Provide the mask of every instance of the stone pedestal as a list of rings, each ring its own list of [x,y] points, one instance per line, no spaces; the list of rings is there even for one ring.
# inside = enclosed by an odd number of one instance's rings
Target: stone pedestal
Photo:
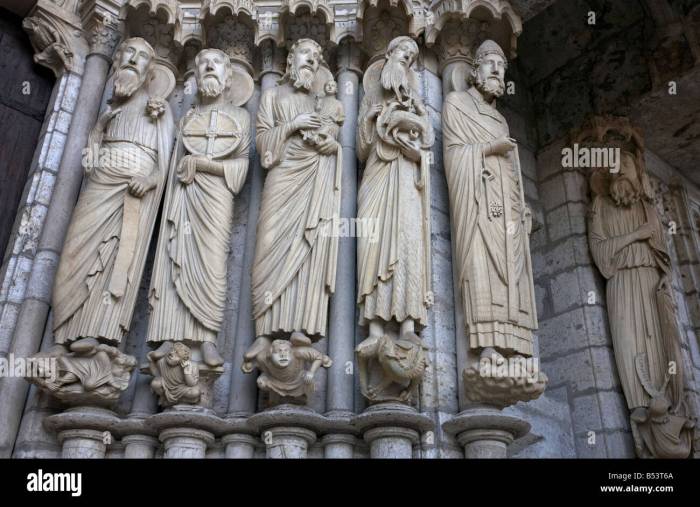
[[[354,424],[362,433],[364,439],[370,447],[370,458],[375,459],[411,459],[413,455],[413,446],[419,443],[421,433],[433,429],[434,425],[432,419],[420,413],[414,408],[397,403],[381,403],[370,407],[355,418]]]
[[[521,418],[505,414],[494,408],[472,408],[459,413],[452,419],[442,425],[444,431],[455,436],[458,442],[463,446],[466,459],[507,459],[507,447],[516,439],[524,436],[530,431],[530,424]]]
[[[116,437],[120,422],[119,416],[107,409],[98,407],[75,407],[49,417],[44,422],[47,430],[56,432],[62,448],[62,459],[100,459],[105,457],[108,447]]]
[[[352,459],[354,455],[354,449],[357,442],[357,438],[350,434],[333,433],[323,436],[321,440],[321,443],[324,449],[324,457],[328,459]]]
[[[272,459],[303,459],[307,457],[310,446],[315,443],[319,432],[325,426],[325,418],[307,407],[286,404],[269,409],[250,417],[249,424],[259,432],[262,441],[266,447],[266,457]]]
[[[211,410],[200,407],[188,405],[176,405],[150,417],[146,421],[147,426],[158,434],[158,439],[163,443],[164,449],[163,457],[167,459],[202,459],[206,457],[207,448],[213,444],[216,436],[226,432],[225,421],[214,414]]]
[[[190,427],[176,427],[166,429],[161,432],[159,438],[164,446],[164,452],[163,457],[166,459],[202,459],[206,457],[206,448],[214,442],[214,435],[207,431]]]
[[[105,442],[104,435],[102,431],[86,429],[74,429],[58,432],[58,439],[62,446],[62,452],[61,457],[64,459],[100,459],[105,458],[107,446]]]
[[[131,459],[153,459],[157,448],[159,446],[159,442],[157,438],[152,436],[146,435],[137,434],[133,435],[128,435],[122,438],[122,443],[124,446],[124,458]]]
[[[229,415],[225,421],[228,428],[224,435],[222,436],[221,441],[224,447],[224,454],[227,459],[250,459],[254,457],[255,450],[261,445],[259,439],[255,435],[255,431],[248,423],[247,417],[234,415]]]

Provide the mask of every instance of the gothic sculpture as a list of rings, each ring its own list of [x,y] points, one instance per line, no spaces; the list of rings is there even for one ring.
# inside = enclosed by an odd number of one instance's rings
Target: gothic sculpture
[[[262,159],[262,166],[268,170],[262,197],[252,278],[253,311],[257,338],[246,356],[270,346],[273,339],[282,339],[294,332],[304,334],[313,341],[321,339],[326,333],[329,296],[334,292],[338,239],[332,232],[332,222],[339,217],[341,169],[340,146],[336,140],[343,117],[342,106],[332,95],[333,85],[326,86],[333,78],[323,62],[321,47],[311,39],[299,39],[288,53],[286,73],[278,86],[263,93],[258,112],[256,135],[257,147]],[[279,370],[270,370],[267,375],[288,386],[288,396],[298,396],[294,382],[286,377],[275,377]],[[272,390],[273,383],[265,381],[260,388]],[[325,97],[324,88],[332,92]]]
[[[371,401],[409,401],[414,388],[420,380],[427,363],[421,340],[416,332],[426,325],[428,307],[432,304],[430,264],[430,231],[429,150],[434,141],[434,134],[424,105],[417,92],[415,73],[412,68],[418,55],[418,47],[410,37],[397,37],[389,43],[384,59],[376,62],[367,70],[364,79],[365,92],[358,118],[357,155],[366,164],[358,195],[358,220],[375,223],[379,234],[375,237],[359,236],[357,253],[358,277],[358,298],[361,325],[369,325],[369,337],[357,347],[362,393]]]
[[[99,118],[89,137],[88,149],[84,158],[86,182],[76,205],[66,238],[55,281],[52,303],[55,347],[46,354],[57,357],[65,364],[95,362],[85,369],[97,369],[103,375],[108,375],[121,354],[87,353],[83,347],[86,338],[117,345],[128,331],[167,172],[167,162],[172,146],[173,122],[169,106],[164,100],[170,90],[162,91],[163,72],[169,72],[155,67],[153,49],[142,38],[131,38],[120,44],[114,59],[114,88],[111,103]],[[83,376],[73,372],[78,382],[88,381]],[[62,382],[56,389],[61,392],[68,383]],[[108,349],[96,346],[95,350],[104,352]]]
[[[465,325],[470,349],[479,354],[479,362],[473,361],[466,367],[464,374],[467,396],[473,401],[505,405],[521,399],[534,399],[543,392],[547,377],[534,366],[522,372],[525,376],[496,375],[497,367],[533,356],[533,332],[537,327],[537,320],[529,242],[532,223],[530,212],[524,200],[520,167],[516,142],[510,138],[506,120],[495,107],[496,99],[505,92],[504,76],[507,64],[504,53],[494,41],[486,40],[476,51],[469,90],[451,92],[445,99],[443,108],[444,162],[450,197],[454,261],[457,271],[457,290],[461,291]],[[485,371],[484,363],[489,363],[495,368]]]
[[[331,358],[313,348],[311,340],[302,333],[293,332],[289,340],[279,339],[273,341],[257,340],[254,346],[245,354],[242,368],[244,372],[249,373],[257,366],[262,372],[257,381],[258,388],[270,393],[270,404],[275,405],[285,402],[305,404],[314,389],[314,375],[320,367],[329,368],[332,364]],[[307,370],[307,363],[311,364]]]
[[[164,346],[154,351],[149,351],[148,356],[150,373],[155,377],[150,386],[159,397],[159,401],[162,406],[172,405],[178,403],[190,403],[195,404],[200,401],[201,391],[199,384],[199,365],[191,360],[191,349],[181,342],[164,342]]]
[[[690,454],[694,423],[685,400],[684,366],[681,350],[681,338],[672,291],[671,266],[664,229],[654,203],[654,195],[644,164],[644,147],[640,134],[631,127],[628,120],[616,118],[593,118],[576,137],[574,141],[592,146],[619,150],[621,154],[619,168],[598,168],[591,176],[592,203],[589,219],[589,244],[596,265],[607,281],[606,296],[616,364],[631,417],[631,422],[637,455],[641,457],[684,458]]]
[[[252,92],[250,77],[242,71],[235,72],[227,54],[217,49],[204,49],[195,57],[195,70],[200,103],[189,111],[180,122],[176,147],[173,155],[149,297],[152,310],[149,321],[148,342],[169,347],[168,341],[185,342],[195,349],[206,367],[217,368],[224,362],[216,348],[217,338],[223,318],[227,287],[227,262],[231,232],[233,225],[234,197],[242,188],[247,175],[250,128],[249,114],[239,106],[246,102]]]

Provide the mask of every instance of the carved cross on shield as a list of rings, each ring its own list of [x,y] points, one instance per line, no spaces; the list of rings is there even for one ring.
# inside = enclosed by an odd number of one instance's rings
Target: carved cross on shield
[[[195,155],[205,156],[210,159],[223,157],[230,154],[237,146],[241,138],[241,128],[239,123],[229,114],[221,110],[213,109],[206,112],[196,112],[186,120],[183,126],[183,143],[189,152]]]

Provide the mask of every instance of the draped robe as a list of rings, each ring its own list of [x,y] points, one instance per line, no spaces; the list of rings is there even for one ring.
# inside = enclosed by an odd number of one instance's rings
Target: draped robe
[[[357,246],[359,324],[364,325],[375,319],[402,322],[410,318],[420,327],[426,326],[430,283],[429,206],[423,192],[428,192],[428,187],[424,186],[429,168],[425,154],[419,163],[405,157],[397,147],[391,146],[377,135],[376,118],[369,118],[367,114],[372,104],[385,102],[385,91],[381,87],[365,95],[360,109],[357,139],[358,158],[366,163],[358,194],[358,221],[371,225],[378,232],[377,237],[359,236]],[[426,137],[432,145],[433,133],[429,124]]]
[[[509,157],[485,155],[486,144],[509,134],[508,126],[502,115],[482,98],[475,88],[465,92],[451,92],[445,100],[443,111],[443,136],[444,164],[448,185],[452,218],[452,239],[459,286],[462,295],[464,316],[471,348],[495,347],[528,356],[533,354],[533,330],[537,328],[537,322],[533,280],[526,225],[521,218],[525,204],[522,199],[520,170]]]
[[[594,260],[602,274],[607,280],[606,297],[615,358],[624,394],[630,409],[649,406],[650,397],[641,383],[635,362],[641,360],[653,389],[662,389],[670,360],[677,361],[677,373],[671,376],[670,389],[672,405],[676,408],[683,398],[682,360],[680,364],[679,334],[669,289],[660,290],[660,281],[670,274],[670,260],[664,240],[664,232],[657,213],[651,204],[645,201],[636,202],[629,207],[616,206],[609,197],[598,195],[593,200],[589,224],[589,243]],[[651,240],[637,241],[621,248],[623,237],[635,231],[648,221],[654,230]]]
[[[102,138],[100,150],[108,150],[108,156],[100,156],[98,167],[88,173],[68,229],[55,281],[52,302],[56,343],[63,344],[85,336],[119,342],[129,329],[138,290],[167,174],[168,162],[173,142],[173,119],[167,102],[163,115],[155,121],[146,114],[147,95],[144,90],[139,90],[119,107],[122,111],[110,121],[104,133],[92,131],[91,140]],[[134,175],[148,176],[153,173],[157,174],[157,185],[140,198],[131,195],[126,187]],[[124,250],[120,261],[123,267],[115,269],[121,246]]]
[[[314,112],[315,102],[312,94],[292,92],[288,84],[263,92],[257,117],[256,140],[263,167],[268,170],[263,192],[258,224],[252,282],[253,312],[256,323],[256,336],[265,336],[299,331],[316,340],[326,334],[329,295],[334,293],[338,239],[332,232],[333,219],[339,216],[341,159],[339,151],[331,155],[322,155],[311,144],[304,142],[298,130],[288,137],[288,124],[299,114]],[[335,124],[329,132],[337,138],[338,128]]]
[[[245,181],[249,162],[248,155],[250,140],[250,120],[247,111],[239,107],[218,105],[214,107],[231,115],[241,126],[241,136],[233,152],[225,157],[212,159],[224,165],[224,177],[197,170],[193,181],[188,185],[181,182],[176,173],[179,162],[187,153],[182,141],[182,126],[191,116],[201,112],[198,108],[192,110],[181,121],[176,147],[173,157],[151,284],[149,301],[152,309],[149,323],[148,340],[153,342],[166,341],[215,342],[223,320],[227,288],[227,262],[233,225],[234,197],[241,189]]]

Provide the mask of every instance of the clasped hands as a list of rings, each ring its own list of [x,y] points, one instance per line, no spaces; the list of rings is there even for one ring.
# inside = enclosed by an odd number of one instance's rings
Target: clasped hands
[[[188,185],[192,183],[197,172],[202,170],[205,165],[210,163],[209,159],[203,156],[195,155],[186,155],[181,158],[177,168],[177,176],[180,182],[186,185]]]
[[[486,144],[488,144],[485,155],[489,156],[490,155],[504,156],[513,150],[517,148],[517,142],[512,138],[507,136],[503,136],[493,141]]]
[[[318,113],[314,112],[312,113],[300,113],[292,122],[292,132],[296,132],[300,130],[310,130],[319,129],[322,125],[321,119]],[[321,141],[314,145],[319,153],[323,155],[331,155],[336,153],[338,145],[337,141],[331,136],[326,135],[322,137]]]

